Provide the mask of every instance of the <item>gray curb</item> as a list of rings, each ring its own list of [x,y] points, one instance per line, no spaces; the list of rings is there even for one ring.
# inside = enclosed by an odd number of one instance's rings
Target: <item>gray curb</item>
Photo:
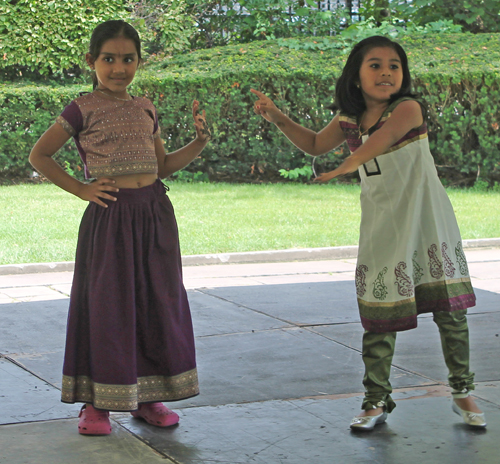
[[[233,264],[301,261],[326,260],[356,258],[358,246],[346,246],[344,247],[332,247],[267,251],[194,255],[182,256],[182,266],[196,266],[214,264]],[[74,268],[74,262],[57,262],[53,263],[34,263],[7,265],[0,265],[0,275],[28,274],[54,272],[72,272]],[[500,238],[463,240],[463,249],[492,248],[500,248]]]

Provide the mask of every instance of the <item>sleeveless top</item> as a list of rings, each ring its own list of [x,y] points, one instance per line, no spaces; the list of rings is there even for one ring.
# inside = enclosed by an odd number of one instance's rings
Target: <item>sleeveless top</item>
[[[367,330],[373,332],[387,332],[407,330],[417,326],[417,314],[428,312],[461,310],[475,305],[475,296],[472,288],[459,230],[451,203],[438,177],[428,142],[426,122],[422,126],[411,130],[384,153],[358,168],[361,180],[361,207],[362,211],[358,257],[356,272],[356,289],[362,325]],[[352,153],[369,139],[369,135],[359,138],[359,127],[355,118],[341,113],[339,122]],[[404,98],[390,104],[373,130],[383,127],[397,105],[408,98]]]
[[[157,174],[158,170],[154,140],[160,136],[160,130],[156,110],[154,106],[148,99],[140,97],[134,97],[129,101],[110,100],[95,93],[88,93],[82,95],[70,103],[56,120],[74,139],[80,156],[84,164],[85,178],[147,173]]]

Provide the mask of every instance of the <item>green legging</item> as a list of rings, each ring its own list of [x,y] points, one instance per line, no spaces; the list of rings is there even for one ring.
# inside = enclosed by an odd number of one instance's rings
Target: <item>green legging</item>
[[[363,346],[362,355],[365,366],[365,374],[363,381],[366,391],[362,409],[366,410],[378,407],[384,407],[390,413],[396,406],[391,397],[392,389],[389,379],[397,332],[379,333],[365,331],[363,338]],[[454,393],[458,395],[466,391],[474,390],[474,374],[469,371],[469,335],[465,309],[452,312],[443,311],[434,313],[434,322],[438,325],[445,362],[449,371],[448,379]]]

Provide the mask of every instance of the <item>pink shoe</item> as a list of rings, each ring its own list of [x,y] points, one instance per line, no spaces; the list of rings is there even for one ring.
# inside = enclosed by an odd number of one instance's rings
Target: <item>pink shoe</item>
[[[148,403],[140,404],[138,410],[131,412],[132,416],[136,418],[141,418],[153,426],[165,427],[177,424],[179,421],[179,416],[159,402],[156,403]]]
[[[95,409],[92,405],[86,403],[82,408],[79,414],[80,421],[79,419],[78,429],[80,434],[91,435],[109,435],[112,430],[109,418],[109,411],[99,410]]]

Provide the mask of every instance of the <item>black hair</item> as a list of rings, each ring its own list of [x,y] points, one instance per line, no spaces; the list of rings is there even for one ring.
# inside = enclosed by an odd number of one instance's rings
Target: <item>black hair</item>
[[[98,25],[93,32],[90,40],[89,53],[94,61],[99,57],[102,47],[106,41],[116,38],[121,37],[132,40],[134,42],[137,52],[139,64],[142,60],[141,51],[141,43],[139,35],[135,28],[123,20],[109,20]],[[92,74],[93,89],[97,89],[98,83],[95,73]]]
[[[359,118],[366,109],[365,101],[360,87],[359,78],[360,69],[365,56],[371,49],[379,47],[388,47],[394,49],[400,58],[403,76],[402,84],[400,90],[395,94],[390,97],[389,104],[402,97],[416,97],[412,92],[412,81],[408,66],[408,61],[407,56],[403,48],[397,43],[384,36],[372,36],[361,41],[355,45],[350,54],[341,75],[337,81],[335,91],[335,107],[345,114]]]

